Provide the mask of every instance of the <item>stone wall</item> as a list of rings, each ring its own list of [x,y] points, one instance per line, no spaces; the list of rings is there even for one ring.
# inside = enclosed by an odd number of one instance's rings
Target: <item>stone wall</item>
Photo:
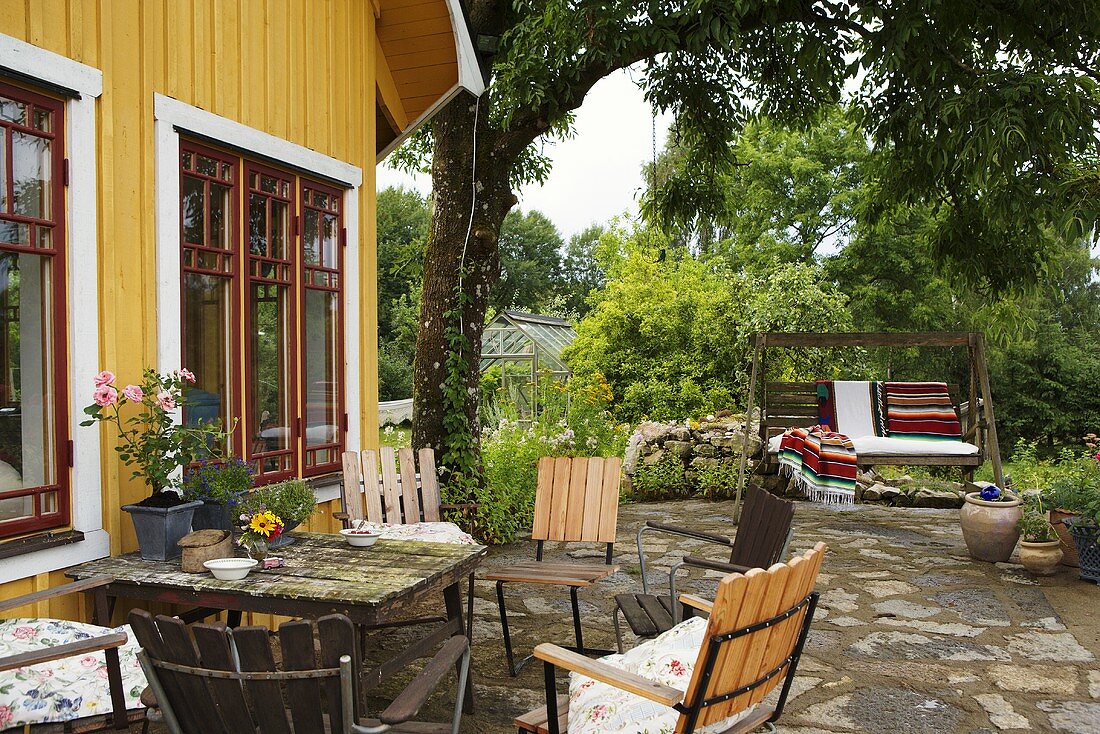
[[[678,460],[683,467],[686,481],[691,485],[697,481],[699,471],[707,466],[725,465],[731,473],[736,473],[744,440],[745,415],[727,414],[709,417],[700,422],[670,424],[654,422],[642,422],[629,440],[624,459],[624,492],[629,493],[632,487],[632,477],[638,467],[657,464],[667,458]],[[859,472],[855,499],[859,502],[908,507],[955,508],[963,504],[963,488],[960,482],[904,476],[888,479],[875,470]],[[796,499],[804,499],[804,494],[792,478],[775,473],[763,474],[756,472],[757,461],[752,458],[762,449],[755,416],[749,426],[747,473],[751,480],[775,494]]]

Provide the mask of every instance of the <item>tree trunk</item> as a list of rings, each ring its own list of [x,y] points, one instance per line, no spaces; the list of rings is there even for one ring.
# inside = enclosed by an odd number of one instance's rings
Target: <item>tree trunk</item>
[[[437,452],[437,462],[447,454],[449,438],[468,443],[474,465],[480,467],[478,406],[479,402],[479,358],[490,289],[499,276],[498,235],[505,216],[517,200],[508,184],[511,159],[505,160],[494,150],[495,131],[488,127],[488,93],[479,102],[463,92],[433,119],[433,214],[425,253],[422,304],[413,368],[413,446],[432,448]],[[459,328],[459,320],[455,316],[459,290],[467,295],[461,314],[461,334],[466,338],[462,354],[462,382],[466,391],[464,406],[470,436],[454,436],[445,424],[447,404],[443,388],[448,382],[447,356],[452,350],[448,340],[448,327]],[[441,460],[444,479],[454,469]],[[471,223],[472,196],[476,189],[476,206]],[[459,287],[457,273],[465,272]]]

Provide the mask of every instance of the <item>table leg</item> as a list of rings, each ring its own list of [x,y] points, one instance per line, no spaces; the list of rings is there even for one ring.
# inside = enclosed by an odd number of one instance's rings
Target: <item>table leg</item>
[[[466,628],[463,622],[463,613],[461,601],[461,593],[457,582],[444,588],[444,598],[448,620],[457,620],[457,627],[460,635]],[[471,715],[474,710],[473,687],[473,680],[472,671],[467,675],[465,691],[463,693],[463,711]],[[456,665],[456,674],[461,675],[461,660]]]
[[[242,620],[242,610],[231,610],[227,610],[227,626],[230,628],[235,629],[241,626]]]

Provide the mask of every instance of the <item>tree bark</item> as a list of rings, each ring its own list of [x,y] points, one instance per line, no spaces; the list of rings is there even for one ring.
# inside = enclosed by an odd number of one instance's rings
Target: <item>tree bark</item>
[[[515,158],[501,155],[494,144],[497,133],[488,126],[488,93],[479,101],[464,92],[433,119],[433,214],[425,253],[421,315],[414,358],[413,397],[413,446],[433,448],[441,457],[446,445],[444,385],[447,380],[446,355],[452,350],[447,340],[447,314],[457,307],[459,290],[468,295],[461,316],[461,330],[467,341],[463,354],[466,416],[471,432],[472,447],[479,466],[478,421],[481,340],[491,288],[499,276],[498,237],[503,220],[517,200],[509,184],[509,168]],[[457,276],[464,272],[461,286]]]

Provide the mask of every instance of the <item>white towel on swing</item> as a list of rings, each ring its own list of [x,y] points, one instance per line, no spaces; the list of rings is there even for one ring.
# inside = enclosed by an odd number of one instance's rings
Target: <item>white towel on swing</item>
[[[868,436],[876,436],[872,412],[871,385],[870,381],[835,381],[833,385],[834,389],[834,412],[837,425],[831,428],[836,432],[841,433],[853,439]]]

